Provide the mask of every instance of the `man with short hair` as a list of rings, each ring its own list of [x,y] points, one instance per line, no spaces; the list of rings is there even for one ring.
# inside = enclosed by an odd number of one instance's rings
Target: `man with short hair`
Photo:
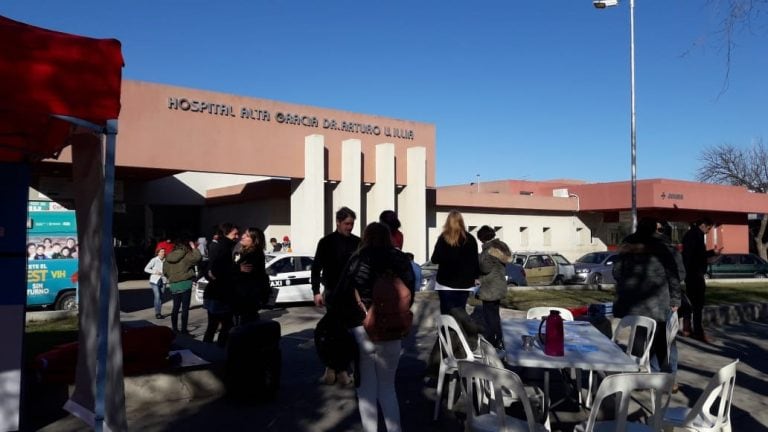
[[[347,207],[342,207],[335,213],[336,225],[336,230],[324,237],[318,242],[314,259],[311,270],[311,282],[315,305],[319,307],[324,306],[328,297],[332,294],[338,283],[344,268],[349,258],[358,248],[360,238],[352,233],[356,217],[356,213]],[[332,384],[336,381],[338,372],[338,380],[346,385],[350,380],[346,371],[334,371],[327,367],[322,381],[328,384]],[[320,294],[320,282],[324,285],[324,294]]]
[[[683,252],[683,260],[686,272],[685,284],[687,293],[691,303],[692,315],[692,337],[706,343],[710,342],[704,332],[702,321],[702,316],[705,299],[705,281],[704,276],[707,271],[709,260],[719,255],[724,247],[716,246],[711,250],[706,249],[705,235],[716,225],[709,217],[702,217],[694,222],[689,230],[684,236],[682,240]]]

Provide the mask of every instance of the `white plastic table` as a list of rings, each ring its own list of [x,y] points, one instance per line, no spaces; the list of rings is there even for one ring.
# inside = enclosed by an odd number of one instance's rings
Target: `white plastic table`
[[[544,410],[548,420],[550,403],[549,396],[549,369],[560,369],[573,368],[584,370],[611,372],[637,372],[639,368],[635,361],[630,357],[617,345],[588,322],[584,321],[564,321],[565,356],[549,356],[544,354],[542,345],[537,338],[540,320],[528,320],[523,318],[502,320],[502,329],[506,354],[505,359],[508,364],[515,366],[538,368],[545,369],[544,398]],[[529,335],[534,337],[534,347],[529,350],[523,350],[522,335]]]

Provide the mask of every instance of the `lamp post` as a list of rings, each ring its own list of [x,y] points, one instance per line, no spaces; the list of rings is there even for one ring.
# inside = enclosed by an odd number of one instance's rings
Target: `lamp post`
[[[630,92],[630,103],[631,107],[630,132],[631,160],[631,204],[632,226],[632,232],[636,231],[638,221],[637,212],[637,196],[636,141],[636,121],[635,98],[635,57],[634,42],[635,38],[634,25],[634,0],[630,0]],[[593,4],[596,8],[601,9],[618,5],[618,0],[594,0]]]

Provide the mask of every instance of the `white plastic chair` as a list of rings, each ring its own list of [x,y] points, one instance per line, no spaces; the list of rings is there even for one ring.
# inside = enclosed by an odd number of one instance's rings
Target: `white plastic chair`
[[[711,379],[701,395],[692,408],[682,407],[667,408],[664,414],[663,421],[664,430],[670,432],[675,428],[691,431],[711,432],[718,431],[731,431],[730,412],[736,374],[737,360],[721,368]],[[711,413],[714,402],[719,399],[716,415]]]
[[[573,321],[574,319],[573,315],[571,311],[567,309],[558,307],[536,307],[530,308],[527,312],[527,319],[539,319],[543,317],[549,316],[551,310],[557,310],[560,314],[561,318],[565,321]]]
[[[623,345],[625,351],[638,365],[638,369],[642,372],[650,372],[650,352],[656,329],[656,321],[647,317],[636,315],[629,315],[622,318],[618,324],[613,334],[613,341],[619,345]],[[638,356],[633,354],[638,327],[645,327],[645,338],[644,343],[641,348],[642,353]],[[588,391],[586,401],[586,407],[590,406],[591,395],[593,387],[593,375],[591,371],[588,378]],[[629,334],[625,341],[623,334],[628,330]],[[603,378],[606,374],[602,372],[597,373]]]
[[[661,430],[661,423],[663,408],[651,413],[644,424],[627,422],[632,392],[638,390],[650,390],[654,406],[662,407],[662,399],[668,404],[670,391],[674,381],[674,376],[666,373],[621,373],[606,377],[601,384],[595,398],[595,404],[587,421],[576,426],[574,431],[579,432],[607,431],[622,432],[648,431],[652,432]],[[610,395],[616,395],[615,402],[615,419],[608,421],[597,421],[601,406]]]
[[[626,344],[625,352],[635,360],[641,370],[646,372],[650,371],[650,352],[653,340],[656,330],[656,321],[648,317],[636,315],[629,315],[622,318],[615,329],[613,340],[618,344],[625,342],[620,336],[625,329],[629,329],[629,335]],[[640,326],[646,329],[646,334],[641,355],[637,356],[632,353],[637,334],[637,330]]]
[[[532,408],[527,397],[525,397],[525,389],[519,377],[513,372],[502,368],[498,368],[478,362],[459,360],[458,365],[459,375],[467,386],[465,431],[500,432],[525,431],[547,431],[543,424],[536,423]],[[499,400],[498,395],[509,393],[515,395],[522,403],[526,418],[525,420],[506,415],[503,403]]]
[[[437,320],[438,328],[438,337],[441,354],[441,359],[439,368],[436,400],[434,410],[433,419],[437,420],[440,406],[442,402],[442,392],[446,376],[448,376],[449,382],[449,389],[447,405],[448,409],[452,409],[455,395],[458,368],[457,361],[461,360],[476,361],[483,356],[474,354],[470,347],[460,326],[453,316],[444,314],[439,316]],[[457,358],[453,350],[453,338],[456,336],[463,349],[465,355],[462,359]]]

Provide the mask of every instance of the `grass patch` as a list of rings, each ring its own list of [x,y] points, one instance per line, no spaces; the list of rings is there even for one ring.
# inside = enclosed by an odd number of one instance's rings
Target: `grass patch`
[[[520,310],[526,310],[530,308],[543,305],[568,308],[588,305],[594,303],[612,302],[615,297],[614,290],[595,290],[567,289],[565,290],[541,290],[519,291],[509,292],[506,298],[502,302],[502,306],[505,307]]]
[[[534,290],[509,292],[506,299],[502,300],[502,307],[520,310],[526,310],[532,307],[543,305],[568,308],[588,305],[594,303],[614,302],[615,298],[615,291],[611,288],[605,288],[601,290],[585,290],[575,287],[571,289],[559,290]],[[706,292],[706,305],[729,304],[751,302],[768,302],[768,282],[736,282],[708,281]]]
[[[727,304],[753,302],[768,302],[768,282],[734,282],[708,281],[706,291],[706,304]]]
[[[66,318],[49,321],[39,321],[31,322],[26,325],[25,344],[25,350],[24,357],[27,362],[31,361],[38,354],[48,351],[56,346],[72,342],[77,341],[78,337],[78,316],[72,316]]]

